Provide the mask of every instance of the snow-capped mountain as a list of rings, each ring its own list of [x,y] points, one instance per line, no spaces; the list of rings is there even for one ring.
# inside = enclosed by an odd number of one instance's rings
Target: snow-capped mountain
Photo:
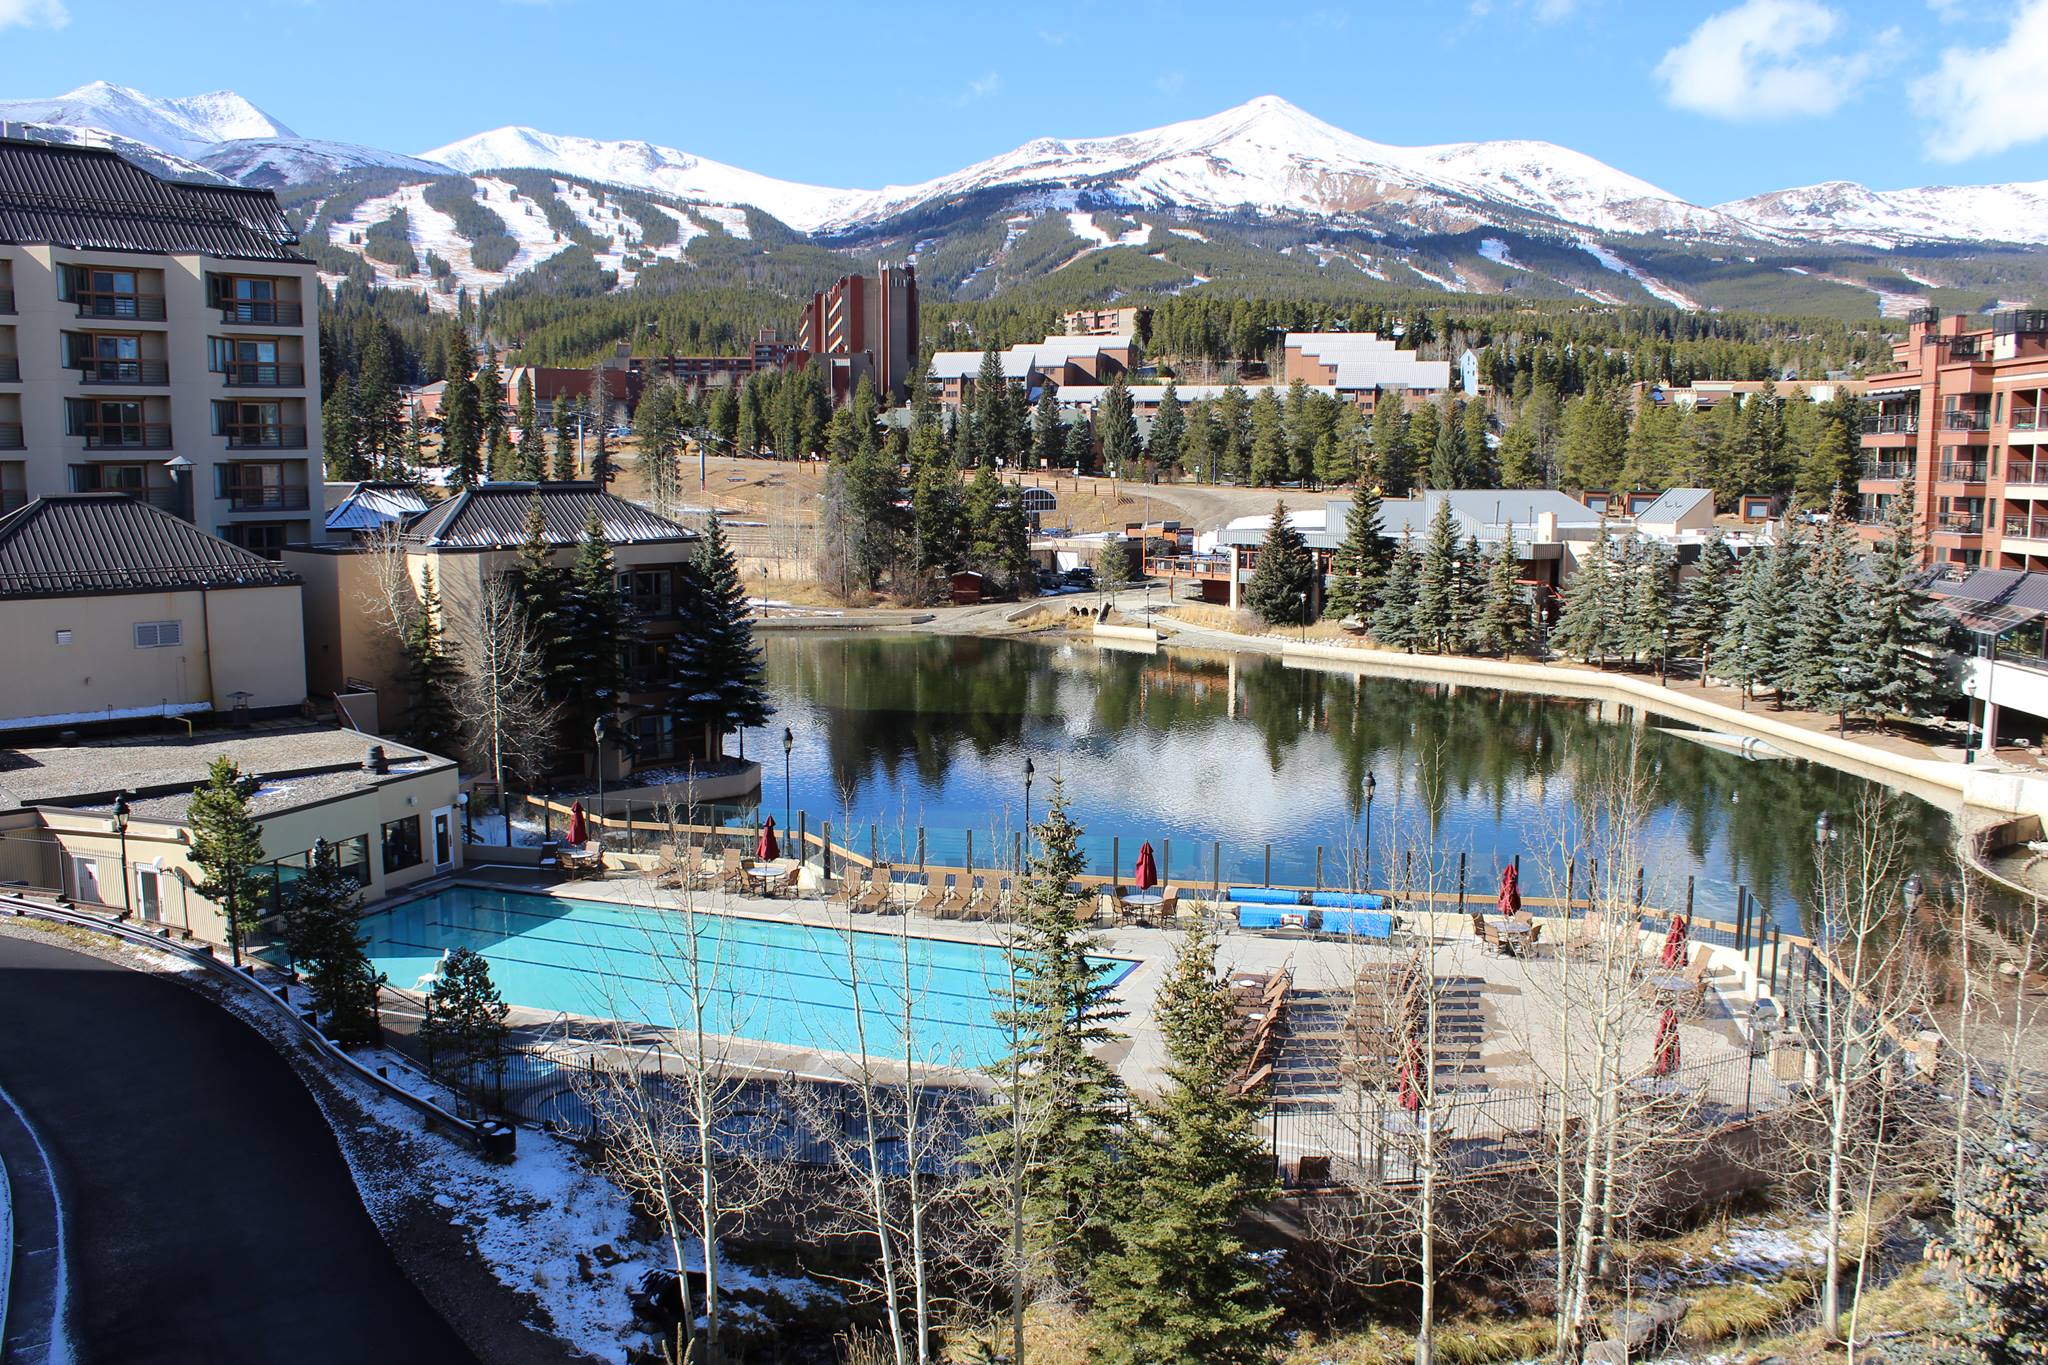
[[[32,123],[10,125],[14,135],[45,142],[103,147],[116,152],[125,159],[168,179],[191,182],[224,184],[235,183],[231,177],[203,165],[127,137],[97,128]]]
[[[937,180],[878,191],[823,228],[841,231],[872,225],[936,201],[987,190],[1086,192],[1095,199],[1140,208],[1222,213],[1246,210],[1338,219],[1391,210],[1451,227],[1533,214],[1597,231],[1742,233],[1743,225],[1569,149],[1543,142],[1511,141],[1403,147],[1369,141],[1329,124],[1270,94],[1209,117],[1124,135],[1074,140],[1041,139]]]
[[[215,144],[232,139],[263,138],[296,138],[296,133],[237,94],[225,91],[180,98],[162,98],[100,80],[54,98],[0,100],[0,120],[60,125],[75,128],[95,128],[194,161]]]
[[[577,178],[649,190],[691,201],[755,207],[807,233],[843,218],[849,206],[863,198],[863,192],[831,189],[780,180],[644,141],[606,141],[549,134],[527,127],[509,126],[476,135],[421,154],[425,160],[467,172],[527,168],[546,169]]]
[[[215,144],[200,155],[201,164],[239,183],[271,189],[333,178],[368,169],[388,169],[425,176],[450,175],[450,166],[357,144],[303,138],[241,138]]]
[[[1720,211],[1763,227],[1836,241],[1864,242],[1883,247],[1911,241],[1982,240],[2048,245],[2048,181],[1979,186],[1936,186],[1881,192],[1853,182],[1833,181],[1764,194],[1720,205]]]

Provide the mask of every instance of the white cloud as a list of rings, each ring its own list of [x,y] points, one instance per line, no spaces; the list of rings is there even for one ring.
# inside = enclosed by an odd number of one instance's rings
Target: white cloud
[[[1173,95],[1180,93],[1186,85],[1186,73],[1180,69],[1161,73],[1154,80],[1155,88],[1164,94]]]
[[[1488,19],[1493,16],[1500,4],[1509,4],[1517,11],[1526,11],[1536,23],[1546,25],[1567,19],[1579,9],[1582,0],[1469,0],[1467,11],[1467,24]]]
[[[1039,40],[1047,45],[1056,47],[1063,46],[1071,36],[1068,32],[1043,29],[1038,29],[1036,35]]]
[[[36,27],[61,28],[69,22],[70,16],[63,0],[0,0],[0,29],[15,27]]]
[[[2041,95],[2044,54],[2048,54],[2048,0],[2021,0],[2003,43],[1987,48],[1952,47],[1943,51],[1937,69],[1911,83],[1909,89],[1914,108],[1929,124],[1923,141],[1929,158],[1952,162],[1995,153],[2048,138],[2048,104]]]
[[[1882,55],[1897,42],[1896,29],[1879,34],[1871,47],[1856,52],[1826,51],[1847,29],[1842,13],[1814,0],[1746,0],[1740,5],[1707,18],[1680,45],[1668,51],[1656,70],[1671,106],[1716,117],[1739,120],[1801,115],[1827,115],[1858,93],[1859,85],[1878,68]]]
[[[998,72],[992,70],[969,82],[966,90],[955,99],[955,104],[963,106],[972,101],[988,97],[998,92],[1002,84],[1002,79]]]

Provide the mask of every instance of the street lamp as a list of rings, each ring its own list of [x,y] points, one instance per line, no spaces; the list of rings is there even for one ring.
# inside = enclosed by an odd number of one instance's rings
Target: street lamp
[[[1299,610],[1298,621],[1301,643],[1305,644],[1305,633],[1307,614],[1307,601],[1308,595],[1306,591],[1301,591],[1298,595]]]
[[[1372,806],[1377,786],[1375,776],[1369,770],[1364,779],[1365,848],[1364,855],[1364,890],[1370,893],[1372,846],[1371,828]]]
[[[597,783],[597,794],[596,813],[600,821],[604,818],[604,745],[608,732],[606,717],[601,713],[593,720],[593,736],[595,747],[595,760]],[[601,835],[595,842],[602,844]]]
[[[112,806],[112,825],[119,838],[119,854],[123,892],[124,919],[132,910],[128,859],[126,851],[126,838],[130,817],[130,807],[124,792],[116,796]]]
[[[791,787],[791,756],[794,743],[793,730],[786,725],[782,739],[782,743],[785,759],[785,807],[784,836],[786,840],[793,826],[791,815],[792,808]],[[803,850],[799,849],[800,857]]]
[[[1815,839],[1818,844],[1824,845],[1829,843],[1838,837],[1833,827],[1831,816],[1827,811],[1823,810],[1819,815],[1815,824]]]
[[[1035,774],[1035,766],[1028,756],[1023,768],[1024,782],[1024,828],[1028,839],[1031,826],[1031,790]]]

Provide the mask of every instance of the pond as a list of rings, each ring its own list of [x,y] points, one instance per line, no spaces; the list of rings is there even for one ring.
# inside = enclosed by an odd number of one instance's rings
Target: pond
[[[1025,759],[1034,764],[1033,816],[1041,819],[1058,776],[1074,820],[1085,828],[1090,871],[1129,870],[1141,840],[1170,855],[1169,880],[1258,882],[1311,884],[1342,885],[1361,879],[1370,773],[1373,885],[1387,885],[1390,847],[1431,847],[1450,865],[1463,853],[1475,892],[1489,897],[1503,863],[1521,854],[1527,891],[1546,891],[1532,859],[1554,867],[1560,834],[1585,817],[1580,805],[1637,739],[1649,808],[1646,868],[1650,904],[1682,905],[1690,877],[1699,914],[1732,920],[1740,886],[1747,886],[1785,929],[1799,928],[1799,904],[1811,886],[1815,822],[1824,810],[1843,823],[1872,783],[1803,760],[1742,758],[1655,721],[1641,726],[1602,720],[1593,702],[1290,668],[1271,657],[1168,648],[1151,655],[1101,650],[1091,643],[879,633],[761,633],[776,717],[744,737],[746,753],[764,764],[763,813],[800,812],[812,831],[831,819],[837,844],[914,862],[920,830],[928,862],[961,865],[972,841],[975,865],[1012,861],[1023,816]],[[1912,864],[1928,876],[1946,862],[1953,831],[1948,813],[1903,795],[1894,808]],[[785,797],[781,731],[794,732]]]

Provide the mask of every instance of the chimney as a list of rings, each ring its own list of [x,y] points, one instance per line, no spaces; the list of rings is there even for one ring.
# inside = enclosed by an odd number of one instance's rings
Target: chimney
[[[385,749],[382,745],[374,744],[369,746],[362,767],[365,772],[382,775],[390,772]]]
[[[1553,511],[1541,511],[1536,515],[1534,543],[1552,543],[1558,539],[1558,529],[1557,514]]]

